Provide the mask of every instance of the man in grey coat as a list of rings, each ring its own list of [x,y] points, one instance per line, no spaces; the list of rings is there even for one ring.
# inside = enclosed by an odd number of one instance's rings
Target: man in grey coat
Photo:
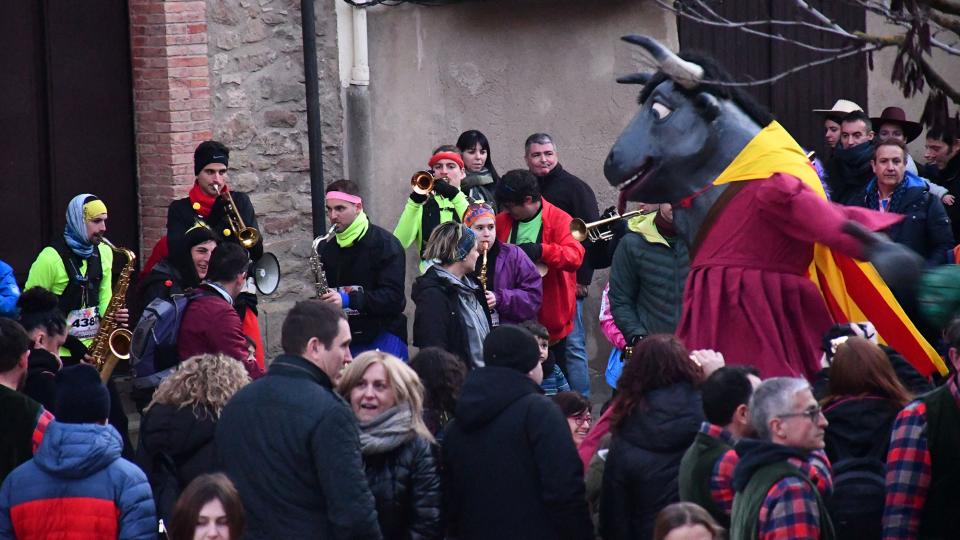
[[[239,491],[248,517],[247,539],[309,538],[330,539],[377,540],[381,539],[374,500],[365,478],[355,417],[346,403],[333,392],[334,382],[344,364],[350,361],[350,330],[343,312],[331,304],[309,300],[297,303],[284,320],[281,337],[284,353],[273,361],[266,376],[240,390],[225,407],[218,423],[215,438],[218,460]]]

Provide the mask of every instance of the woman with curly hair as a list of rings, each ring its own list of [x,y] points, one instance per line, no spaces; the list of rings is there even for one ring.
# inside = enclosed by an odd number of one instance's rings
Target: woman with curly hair
[[[427,347],[420,350],[409,364],[418,375],[425,389],[423,419],[431,434],[441,443],[442,434],[446,425],[453,417],[460,391],[466,377],[466,367],[456,356],[438,347]]]
[[[140,425],[140,444],[138,450],[138,463],[147,475],[154,493],[158,517],[168,522],[175,502],[182,488],[199,475],[217,470],[213,443],[216,423],[225,405],[238,390],[251,381],[243,364],[220,354],[195,356],[182,362],[174,373],[160,384],[146,409]]]
[[[199,475],[186,487],[176,503],[167,532],[168,540],[236,540],[242,537],[245,526],[245,513],[239,493],[228,477],[222,473]]]
[[[642,340],[635,348],[618,381],[618,396],[610,422],[613,437],[606,461],[601,492],[600,531],[604,539],[652,538],[656,514],[667,505],[679,500],[677,479],[681,458],[694,439],[704,419],[700,394],[696,387],[702,379],[703,371],[677,337],[670,335],[652,335]]]
[[[424,389],[417,374],[397,357],[378,351],[369,351],[360,354],[346,367],[336,389],[349,403],[359,422],[361,447],[368,484],[375,499],[378,520],[383,537],[391,539],[438,539],[442,537],[440,517],[440,477],[434,453],[435,441],[422,419]]]

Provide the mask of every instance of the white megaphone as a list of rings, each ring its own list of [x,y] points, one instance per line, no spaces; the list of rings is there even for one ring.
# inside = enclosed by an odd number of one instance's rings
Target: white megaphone
[[[265,252],[259,260],[254,263],[251,268],[255,285],[259,293],[265,295],[269,295],[275,292],[279,286],[280,278],[280,266],[277,258],[273,253]]]

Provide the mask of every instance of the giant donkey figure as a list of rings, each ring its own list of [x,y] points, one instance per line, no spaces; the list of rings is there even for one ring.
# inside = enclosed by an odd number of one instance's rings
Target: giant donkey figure
[[[828,203],[815,172],[800,147],[769,113],[736,87],[723,84],[731,79],[713,60],[687,55],[683,59],[649,37],[632,35],[622,39],[645,49],[659,65],[659,71],[621,77],[618,82],[644,85],[639,97],[640,109],[608,153],[603,171],[609,183],[619,189],[621,210],[627,201],[674,204],[675,221],[691,252],[691,268],[687,279],[682,317],[677,333],[689,349],[714,349],[722,352],[729,363],[755,364],[764,376],[813,376],[820,368],[820,339],[833,323],[851,319],[849,304],[873,320],[882,338],[906,355],[924,374],[939,368],[935,354],[897,304],[884,283],[915,279],[921,270],[915,254],[873,233],[894,224],[902,217]],[[853,259],[873,261],[874,266],[856,263]]]

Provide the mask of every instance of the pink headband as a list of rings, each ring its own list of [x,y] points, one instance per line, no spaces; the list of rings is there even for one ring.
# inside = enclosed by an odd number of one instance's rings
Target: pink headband
[[[431,157],[427,165],[432,168],[435,164],[441,160],[445,159],[453,161],[458,164],[460,168],[464,168],[464,163],[459,153],[447,151],[441,151],[443,152],[438,152]]]
[[[342,200],[349,203],[356,204],[362,204],[362,200],[360,197],[349,194],[344,192],[338,191],[330,191],[326,193],[326,200],[333,199]]]

